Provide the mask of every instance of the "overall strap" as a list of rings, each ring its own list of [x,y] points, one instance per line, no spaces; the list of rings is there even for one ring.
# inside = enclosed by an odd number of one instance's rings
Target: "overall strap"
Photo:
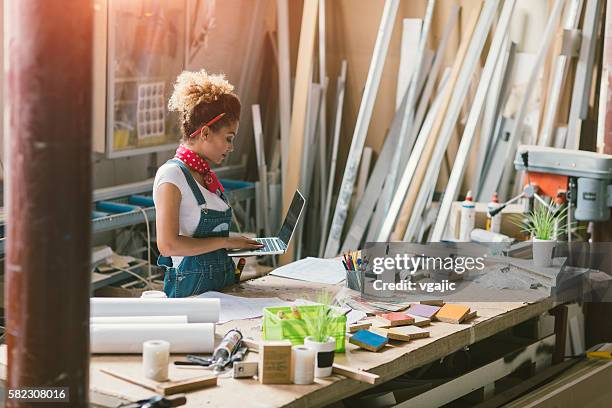
[[[185,164],[180,160],[175,158],[168,161],[177,164],[182,171],[185,177],[187,182],[191,189],[197,201],[198,205],[203,205],[207,203],[197,183]]]

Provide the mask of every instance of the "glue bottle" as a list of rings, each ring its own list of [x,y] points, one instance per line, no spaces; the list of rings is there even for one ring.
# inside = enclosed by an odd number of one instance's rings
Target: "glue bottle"
[[[232,355],[238,348],[243,336],[242,336],[241,332],[236,329],[232,329],[226,333],[221,342],[215,349],[213,353],[212,360],[216,371],[222,370],[225,365],[229,362]]]
[[[468,191],[466,198],[462,205],[461,209],[459,241],[464,242],[470,242],[470,232],[474,229],[475,225],[475,206],[472,195],[471,191]]]
[[[492,232],[496,233],[500,233],[501,229],[501,211],[493,216],[490,215],[491,211],[496,210],[500,206],[497,192],[494,192],[493,195],[492,200],[487,206],[487,211],[486,230]]]

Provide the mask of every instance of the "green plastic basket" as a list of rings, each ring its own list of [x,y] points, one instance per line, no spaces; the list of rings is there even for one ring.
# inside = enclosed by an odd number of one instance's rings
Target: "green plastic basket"
[[[306,337],[310,336],[305,321],[301,319],[289,318],[281,318],[276,315],[280,311],[291,317],[291,307],[267,307],[263,309],[263,320],[262,327],[264,340],[289,340],[294,345],[303,344]],[[329,334],[334,337],[336,341],[336,352],[345,352],[346,318],[345,314],[333,318],[331,328],[333,333]],[[314,305],[312,306],[296,306],[302,316],[313,314],[324,306]]]

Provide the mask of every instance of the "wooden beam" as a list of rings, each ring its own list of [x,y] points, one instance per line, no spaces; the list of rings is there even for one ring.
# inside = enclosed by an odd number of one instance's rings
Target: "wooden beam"
[[[566,142],[566,148],[571,149],[579,149],[580,145],[581,128],[582,121],[587,118],[589,101],[592,89],[593,67],[596,51],[595,47],[597,36],[597,31],[601,14],[602,0],[587,0],[579,59],[577,65],[569,117],[568,132]]]
[[[287,165],[287,170],[283,175],[283,214],[287,213],[293,196],[299,184],[307,115],[308,96],[313,64],[313,57],[317,15],[318,0],[305,0],[304,4],[297,63],[289,144],[287,159],[292,159]],[[286,253],[280,257],[282,264],[293,261],[295,242],[292,240]]]
[[[457,154],[440,208],[431,239],[434,242],[440,241],[443,237],[453,201],[457,199],[461,183],[477,128],[478,123],[483,111],[486,98],[493,77],[495,66],[501,54],[503,42],[506,35],[514,8],[515,0],[506,0],[503,5],[502,13],[497,24],[496,29],[473,103],[470,111]]]
[[[504,171],[499,189],[499,196],[501,201],[507,200],[509,193],[510,181],[514,172],[513,163],[513,159],[516,148],[522,136],[524,121],[532,94],[535,89],[539,74],[547,54],[563,8],[564,0],[555,0],[553,8],[548,20],[534,66],[532,70],[526,86],[524,95],[515,117],[514,129],[511,135],[510,142],[510,154],[506,160]]]
[[[279,96],[280,123],[281,131],[281,164],[282,174],[287,174],[287,163],[289,152],[290,124],[291,122],[291,86],[290,65],[288,7],[288,0],[277,0],[277,27],[278,49]]]
[[[612,154],[612,0],[607,0],[603,46],[603,55],[600,92],[599,98],[599,115],[597,137],[597,151],[601,153]]]
[[[362,152],[365,142],[380,81],[397,11],[399,6],[399,0],[386,0],[370,66],[352,140],[336,206],[324,256],[329,257],[337,255],[339,248],[342,232],[347,215]]]
[[[465,35],[458,50],[442,100],[440,110],[429,135],[421,135],[416,139],[426,138],[425,144],[419,152],[415,146],[401,179],[396,193],[392,201],[378,237],[376,241],[386,241],[389,237],[399,213],[402,222],[395,226],[394,235],[402,237],[404,233],[426,171],[426,166],[418,166],[418,163],[428,163],[441,132],[441,128],[447,119],[447,111],[454,94],[455,87],[458,82],[464,61],[475,32],[480,13],[484,4],[480,2],[474,8],[466,26]],[[462,81],[469,83],[469,79],[462,75]],[[487,1],[488,9],[492,8],[491,2]],[[474,63],[478,56],[473,57]]]
[[[411,132],[414,122],[414,116],[417,96],[418,79],[422,70],[422,64],[432,20],[435,6],[435,0],[428,0],[421,37],[415,63],[415,71],[412,77],[410,85],[407,89],[408,97],[404,110],[403,115],[398,142],[395,148],[389,171],[385,178],[383,190],[378,202],[376,210],[370,224],[367,240],[370,241],[375,240],[379,232],[397,187],[397,181],[402,173],[414,143],[411,137]]]
[[[331,203],[336,169],[337,157],[342,119],[342,115],[344,104],[347,73],[347,61],[343,59],[341,66],[341,73],[337,81],[336,115],[334,121],[334,128],[330,168],[324,207],[321,234],[321,239],[319,251],[319,257],[323,256],[328,230],[329,215],[331,210]]]

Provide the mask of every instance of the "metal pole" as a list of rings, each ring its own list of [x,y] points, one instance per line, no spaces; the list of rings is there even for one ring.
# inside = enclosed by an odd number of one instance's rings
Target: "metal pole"
[[[41,0],[11,0],[5,3],[5,70],[6,74],[5,122],[7,170],[7,252],[5,269],[8,360],[7,389],[26,387],[68,387],[70,402],[61,406],[88,406],[89,345],[90,239],[91,173],[92,55],[93,7],[91,2],[76,0],[63,0],[59,8],[57,2]],[[27,407],[32,403],[12,399],[6,402],[8,407]]]

